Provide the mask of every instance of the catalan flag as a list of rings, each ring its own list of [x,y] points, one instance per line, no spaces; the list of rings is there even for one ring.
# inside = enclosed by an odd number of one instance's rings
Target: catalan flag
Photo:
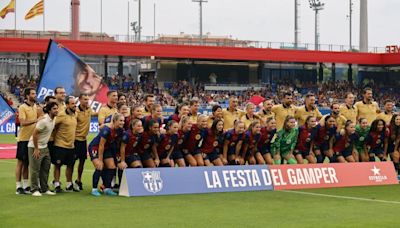
[[[25,16],[25,20],[28,20],[38,15],[42,15],[44,12],[44,0],[40,0],[38,3],[33,6]]]
[[[3,8],[0,12],[0,16],[3,20],[5,18],[8,13],[15,12],[15,0],[11,0],[9,4]]]

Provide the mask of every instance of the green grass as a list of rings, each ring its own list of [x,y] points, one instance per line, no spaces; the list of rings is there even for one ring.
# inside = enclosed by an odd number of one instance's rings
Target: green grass
[[[17,142],[16,138],[14,134],[0,134],[0,144],[12,144]],[[88,142],[92,142],[90,141],[97,135],[93,133],[88,135]]]
[[[15,195],[14,172],[15,160],[0,160],[0,215],[0,227],[72,227],[76,226],[87,227],[119,227],[138,226],[150,227],[259,227],[268,225],[272,227],[385,227],[398,227],[398,216],[396,212],[400,210],[400,185],[389,186],[304,190],[306,192],[373,199],[399,202],[398,204],[389,202],[365,201],[309,195],[295,194],[291,192],[268,191],[185,195],[142,197],[103,197],[95,198],[90,195],[90,184],[92,167],[90,163],[86,164],[86,170],[84,174],[84,191],[79,193],[62,193],[53,197],[47,196],[36,198],[26,195]],[[66,183],[63,177],[62,182]]]

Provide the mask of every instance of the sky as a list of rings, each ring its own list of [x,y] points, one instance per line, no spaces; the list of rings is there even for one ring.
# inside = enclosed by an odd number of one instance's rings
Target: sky
[[[285,42],[294,42],[294,0],[209,0],[203,6],[203,33],[209,33],[216,36],[229,36],[233,38],[258,41]],[[188,0],[142,0],[142,36],[153,36],[153,6],[156,5],[156,34],[171,35],[176,35],[182,32],[186,34],[199,34],[199,4]],[[400,15],[397,11],[400,7],[400,0],[368,0],[369,29],[369,47],[379,47],[400,44]],[[325,9],[320,12],[320,44],[336,44],[349,45],[349,39],[349,0],[322,0],[325,4]],[[128,0],[103,0],[103,33],[126,35],[128,31]],[[45,29],[53,31],[69,31],[71,26],[70,7],[70,0],[45,0]],[[100,32],[100,0],[81,0],[80,11],[80,31]],[[30,20],[24,20],[24,16],[32,6],[40,0],[17,0],[16,18],[18,30],[43,30],[43,16],[38,16]],[[307,0],[300,0],[300,43],[314,43],[314,12],[310,8]],[[353,45],[359,45],[359,5],[361,0],[353,0]],[[129,0],[130,22],[138,20],[138,0]],[[0,19],[0,29],[14,29],[14,14],[8,14],[5,19]],[[11,0],[0,0],[0,8],[4,7]]]

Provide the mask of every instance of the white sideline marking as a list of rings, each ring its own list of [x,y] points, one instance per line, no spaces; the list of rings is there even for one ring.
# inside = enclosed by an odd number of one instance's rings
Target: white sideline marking
[[[396,204],[400,204],[400,201],[389,201],[385,200],[373,199],[357,197],[346,196],[334,195],[325,194],[308,192],[291,190],[282,190],[281,192],[291,193],[307,195],[318,196],[322,197],[335,198],[352,200],[361,201],[374,202],[383,203]]]

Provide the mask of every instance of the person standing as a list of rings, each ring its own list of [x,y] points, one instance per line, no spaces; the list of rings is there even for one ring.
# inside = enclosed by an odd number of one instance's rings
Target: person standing
[[[316,99],[314,94],[310,93],[306,95],[305,100],[305,105],[298,108],[296,111],[294,116],[298,122],[299,127],[300,126],[302,126],[306,123],[306,119],[310,116],[316,117],[317,120],[321,119],[322,115],[318,109],[315,104],[316,103]]]
[[[48,185],[48,179],[50,167],[51,166],[50,155],[47,144],[55,125],[55,118],[58,114],[58,105],[54,102],[50,102],[43,108],[43,112],[45,113],[44,117],[38,121],[31,137],[28,144],[29,162],[30,164],[29,169],[32,192],[32,196],[42,196],[41,192],[47,195],[55,195],[55,193],[49,190]]]
[[[376,118],[378,113],[380,113],[380,109],[377,103],[378,102],[373,101],[373,93],[371,88],[365,88],[364,91],[363,96],[363,100],[355,103],[355,107],[357,108],[357,120],[361,118],[366,118],[368,122],[368,125],[372,125],[371,124]]]
[[[245,113],[241,110],[237,109],[238,103],[238,99],[237,97],[232,95],[229,99],[229,107],[225,110],[223,110],[224,128],[224,130],[232,129],[236,120],[240,120],[240,119]]]
[[[384,120],[386,125],[389,126],[394,113],[393,111],[394,103],[392,100],[388,99],[384,101],[384,112],[379,113],[376,118],[376,119],[380,119]]]
[[[74,144],[77,122],[75,111],[76,111],[75,101],[75,97],[66,97],[66,109],[57,116],[55,126],[55,133],[53,153],[51,158],[52,162],[55,166],[54,171],[54,183],[56,194],[62,192],[61,188],[60,179],[60,170],[62,165],[66,165],[66,176],[67,182],[66,191],[77,191],[72,184],[72,180],[73,168],[75,160]]]
[[[91,116],[93,115],[93,111],[89,106],[89,98],[88,94],[79,94],[79,105],[76,110],[76,115],[77,125],[75,135],[75,140],[74,144],[75,148],[75,159],[77,160],[79,159],[78,169],[77,180],[75,180],[75,184],[78,190],[83,191],[83,185],[81,180],[85,162],[87,158],[87,137],[89,132]]]
[[[272,108],[272,112],[276,113],[275,114],[277,126],[277,130],[279,130],[283,128],[284,126],[284,122],[287,116],[294,116],[296,109],[296,108],[293,104],[292,106],[293,101],[293,97],[292,93],[288,92],[284,94],[284,97],[282,101],[282,104],[276,105]]]
[[[38,120],[37,115],[36,97],[36,93],[35,89],[31,88],[25,88],[24,93],[25,101],[18,109],[20,125],[20,130],[18,136],[17,150],[16,154],[17,162],[15,173],[16,177],[16,194],[29,194],[31,189],[30,189],[28,181],[29,172],[28,168],[29,164],[28,151],[28,143],[31,136],[35,128],[35,124],[36,124]],[[23,182],[21,185],[21,176],[23,176]]]
[[[340,107],[340,112],[347,120],[351,120],[354,123],[358,122],[357,119],[357,115],[358,111],[356,106],[354,104],[354,100],[355,98],[353,93],[349,92],[345,94],[345,104],[342,104]]]
[[[106,119],[112,119],[112,117],[110,118],[108,118],[118,112],[117,107],[118,98],[118,94],[117,91],[116,91],[111,90],[107,92],[107,104],[101,107],[98,113],[98,119],[99,127],[102,128],[105,123]]]

